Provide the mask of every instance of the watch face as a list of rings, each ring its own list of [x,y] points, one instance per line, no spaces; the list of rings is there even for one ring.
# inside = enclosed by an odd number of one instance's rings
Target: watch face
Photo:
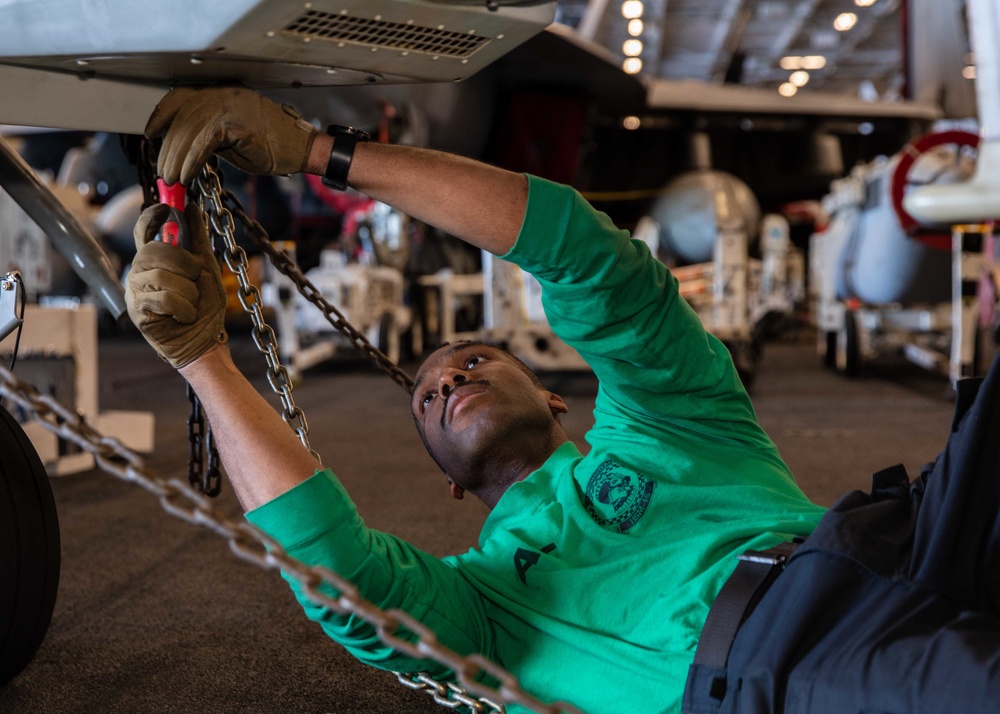
[[[339,125],[330,125],[327,129],[327,133],[334,136],[343,135],[353,136],[357,141],[368,141],[371,139],[371,135],[367,132],[349,126]]]

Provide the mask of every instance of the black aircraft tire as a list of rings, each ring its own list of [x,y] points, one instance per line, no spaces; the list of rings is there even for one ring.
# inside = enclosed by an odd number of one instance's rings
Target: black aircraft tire
[[[819,342],[820,354],[824,366],[831,369],[836,368],[837,354],[837,331],[821,331],[818,338]]]
[[[60,570],[60,550],[59,531],[55,504],[46,472],[33,446],[14,418],[4,409],[0,407],[0,687],[23,670],[34,656],[47,632],[55,604]]]
[[[857,316],[853,310],[847,310],[844,314],[844,324],[837,336],[836,368],[849,378],[856,378],[861,375],[862,367],[862,360],[859,342],[859,332]]]

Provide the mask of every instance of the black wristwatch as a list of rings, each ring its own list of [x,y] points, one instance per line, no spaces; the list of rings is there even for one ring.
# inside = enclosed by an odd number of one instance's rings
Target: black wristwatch
[[[371,137],[368,133],[348,126],[336,125],[329,125],[325,133],[334,137],[334,142],[326,169],[321,180],[325,186],[340,191],[345,190],[348,186],[347,178],[357,143],[370,141]]]

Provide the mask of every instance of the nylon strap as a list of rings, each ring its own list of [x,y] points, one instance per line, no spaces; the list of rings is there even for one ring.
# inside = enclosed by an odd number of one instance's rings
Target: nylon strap
[[[786,542],[764,551],[749,551],[739,556],[740,562],[719,593],[711,608],[700,638],[693,664],[722,669],[726,667],[730,651],[739,629],[763,594],[761,587],[772,582],[783,569],[786,562],[800,543]]]

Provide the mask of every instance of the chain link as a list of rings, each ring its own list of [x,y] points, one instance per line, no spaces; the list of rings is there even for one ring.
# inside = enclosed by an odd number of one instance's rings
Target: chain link
[[[221,493],[221,473],[218,452],[214,444],[211,428],[206,423],[199,399],[191,386],[186,384],[186,394],[191,406],[191,412],[187,424],[187,429],[189,444],[188,475],[189,483],[207,496],[214,497]]]
[[[396,672],[398,682],[411,689],[421,691],[431,696],[438,704],[454,710],[464,707],[475,714],[484,714],[488,713],[505,714],[506,708],[502,705],[494,702],[484,697],[477,698],[470,696],[468,692],[453,683],[443,683],[436,680],[423,673],[407,674]]]
[[[191,408],[187,424],[189,441],[188,477],[190,483],[207,495],[214,497],[221,493],[221,472],[218,453],[214,441],[210,424],[207,424],[202,413],[200,399],[188,384],[186,392]],[[158,142],[152,142],[142,137],[120,135],[122,147],[130,161],[136,166],[143,197],[143,209],[160,202],[158,192],[156,171],[158,150]]]
[[[434,633],[416,619],[399,610],[384,611],[361,597],[354,585],[324,567],[311,567],[288,555],[276,541],[247,521],[227,519],[217,513],[213,501],[179,479],[165,480],[153,473],[139,455],[125,447],[118,439],[104,436],[88,424],[79,413],[61,404],[50,395],[43,395],[0,365],[0,395],[16,404],[47,430],[76,445],[94,456],[97,467],[119,479],[139,486],[157,497],[165,511],[182,520],[208,529],[225,538],[236,556],[265,570],[279,570],[298,582],[308,599],[319,606],[340,614],[352,614],[376,627],[380,641],[402,654],[419,659],[430,659],[454,672],[461,685],[483,698],[466,701],[459,685],[437,683],[425,675],[418,675],[405,684],[415,689],[433,688],[447,706],[468,706],[474,711],[503,712],[505,708],[492,700],[518,704],[540,714],[581,714],[578,709],[565,703],[545,704],[525,691],[511,674],[481,655],[462,656],[440,643]],[[496,688],[479,680],[487,676],[500,684]]]
[[[134,148],[135,154],[132,158],[135,162],[139,178],[139,184],[142,189],[143,197],[143,208],[159,203],[156,170],[157,166],[158,148],[157,144],[142,137]]]
[[[238,284],[238,298],[245,311],[249,314],[252,324],[251,335],[259,351],[263,353],[268,366],[266,375],[272,389],[279,397],[282,406],[281,417],[296,434],[306,449],[322,464],[319,454],[311,448],[308,438],[309,429],[305,415],[295,403],[292,393],[292,383],[289,373],[280,361],[275,333],[266,322],[263,314],[261,293],[249,278],[246,252],[236,243],[235,227],[231,213],[223,203],[221,182],[218,174],[207,164],[195,179],[192,185],[194,196],[200,197],[207,215],[212,234],[221,238],[223,243],[222,255],[228,268],[236,276]]]
[[[413,389],[413,378],[376,347],[360,332],[350,324],[345,316],[321,294],[319,290],[309,281],[289,255],[271,243],[263,226],[246,214],[235,195],[226,189],[223,193],[224,201],[231,214],[236,216],[248,237],[267,254],[274,267],[293,282],[302,296],[320,310],[328,322],[351,342],[354,347],[397,383],[409,392]]]

